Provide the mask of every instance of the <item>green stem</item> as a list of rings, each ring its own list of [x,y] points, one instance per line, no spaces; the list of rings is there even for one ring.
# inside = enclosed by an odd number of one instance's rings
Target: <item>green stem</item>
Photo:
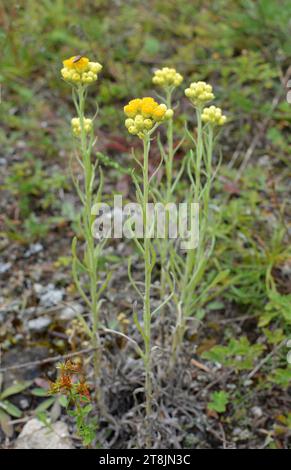
[[[168,120],[167,127],[167,151],[165,164],[166,176],[166,183],[165,204],[171,202],[172,185],[173,179],[173,159],[174,155],[173,144],[173,120],[172,118]],[[162,240],[161,247],[161,253],[160,258],[161,262],[160,281],[160,297],[162,301],[166,297],[167,273],[166,267],[168,260],[168,242],[167,238]],[[165,308],[163,307],[160,312],[161,322],[161,342],[163,348],[165,341],[164,322],[165,312]],[[166,91],[166,104],[168,109],[172,109],[172,97],[173,89],[169,87]],[[166,231],[166,238],[168,235],[168,216],[165,222],[166,222],[165,233]],[[166,210],[166,217],[168,214]]]
[[[206,222],[207,224],[208,219],[209,207],[209,203],[211,186],[212,170],[212,165],[213,143],[213,126],[209,125],[206,144],[207,145],[206,154],[206,162],[205,162],[207,178],[207,183],[206,181],[207,187],[204,196],[203,202],[204,208],[204,213]]]
[[[196,160],[195,179],[195,183],[194,202],[197,203],[199,202],[199,198],[201,189],[201,166],[203,155],[203,142],[202,125],[202,121],[201,116],[202,112],[201,108],[196,108],[197,126],[197,149]]]
[[[151,273],[152,269],[151,262],[151,249],[150,245],[151,241],[147,232],[147,224],[148,220],[147,215],[147,209],[149,193],[148,163],[150,144],[150,139],[147,135],[143,140],[144,148],[143,177],[143,203],[144,249],[145,281],[144,304],[143,316],[144,328],[144,334],[145,352],[144,356],[145,372],[145,384],[146,406],[146,415],[149,428],[147,434],[147,447],[150,448],[151,444],[151,430],[149,425],[152,411],[152,391],[151,368],[151,317],[150,300],[151,278]]]
[[[91,301],[92,329],[92,346],[94,349],[93,357],[95,390],[95,399],[100,404],[100,388],[101,356],[99,330],[99,310],[97,292],[97,261],[95,254],[94,237],[91,230],[92,218],[91,212],[93,197],[93,184],[92,186],[93,167],[91,163],[91,141],[88,142],[84,125],[85,88],[81,87],[78,90],[78,105],[77,110],[80,121],[81,131],[81,150],[82,160],[84,167],[85,190],[84,199],[84,210],[83,214],[84,226],[84,236],[86,244],[85,255],[85,259],[89,272],[90,293]]]
[[[202,124],[201,115],[202,111],[200,108],[196,108],[197,124],[197,148],[195,166],[194,170],[195,174],[194,203],[200,203],[201,183],[201,166],[203,155],[203,143]],[[187,282],[189,278],[192,274],[194,265],[196,260],[195,249],[191,249],[187,251],[186,260],[186,264],[185,275],[184,279],[183,286],[187,286]],[[187,288],[183,289],[182,308],[182,312],[186,312],[181,314],[183,318],[185,314],[188,315],[187,307],[187,301],[189,297],[189,294],[192,295],[192,292],[189,293]]]
[[[173,165],[173,159],[174,155],[173,146],[173,120],[172,118],[168,120],[167,133],[167,143],[168,149],[166,163],[166,198],[166,202],[170,202],[171,196],[172,181]],[[168,87],[166,95],[166,104],[168,109],[172,109],[172,89]]]
[[[192,285],[189,285],[189,281],[192,276],[194,267],[199,261],[199,256],[198,252],[200,247],[197,248],[197,253],[195,253],[195,249],[191,249],[187,250],[185,268],[181,286],[181,309],[178,313],[176,326],[173,334],[172,347],[172,357],[171,362],[172,366],[175,364],[179,350],[183,341],[186,325],[186,319],[191,312],[189,312],[189,305],[192,300],[193,294],[193,290]],[[194,193],[194,203],[200,203],[201,185],[201,166],[203,159],[203,134],[201,114],[202,114],[202,109],[200,108],[196,108],[197,126],[197,139],[196,158],[194,163],[195,185],[193,193]],[[200,246],[200,239],[199,244]]]

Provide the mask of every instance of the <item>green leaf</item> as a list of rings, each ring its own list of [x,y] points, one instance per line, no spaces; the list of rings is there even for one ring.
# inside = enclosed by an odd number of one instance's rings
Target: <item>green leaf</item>
[[[133,319],[136,326],[143,339],[145,340],[145,334],[140,323],[139,324],[138,316],[136,311],[134,311],[133,314]]]
[[[65,395],[61,395],[58,400],[61,406],[65,408],[68,406],[68,400],[66,396]]]
[[[211,394],[211,399],[212,401],[208,404],[208,408],[215,411],[219,413],[224,413],[226,410],[226,405],[228,404],[229,400],[229,396],[227,392],[223,391],[216,391]]]
[[[0,407],[5,410],[8,414],[16,418],[20,418],[22,415],[22,411],[14,405],[9,402],[10,401],[4,400],[6,401],[0,401]]]
[[[16,383],[4,390],[0,396],[0,400],[2,400],[8,397],[19,393],[28,388],[32,383],[32,381],[23,381],[25,382],[20,382]]]
[[[286,388],[290,386],[291,380],[291,367],[287,367],[286,369],[278,368],[268,377],[270,381],[284,388]]]
[[[208,351],[203,352],[202,357],[209,360],[216,362],[228,367],[233,367],[237,370],[244,370],[251,369],[254,365],[255,360],[257,360],[260,355],[265,348],[265,346],[261,344],[257,344],[251,345],[246,337],[241,337],[239,340],[232,338],[229,342],[227,346],[223,346],[219,345],[215,346]]]
[[[223,302],[219,301],[212,301],[214,302],[210,302],[207,306],[207,309],[210,310],[223,310],[221,309],[225,308],[225,304]]]
[[[14,425],[10,424],[10,416],[2,410],[0,408],[0,425],[3,431],[8,437],[12,437],[13,433],[13,426]]]
[[[46,426],[49,426],[49,421],[48,416],[46,412],[47,411],[41,411],[37,413],[37,419]]]
[[[42,402],[41,404],[36,407],[35,412],[38,413],[46,410],[54,403],[55,399],[55,397],[50,397]]]
[[[45,389],[40,387],[36,387],[31,390],[31,392],[34,396],[43,397],[48,396],[48,390]]]
[[[285,337],[284,334],[283,330],[279,328],[275,330],[270,330],[266,328],[264,328],[263,331],[267,338],[269,343],[275,345],[283,341],[284,337]]]
[[[203,318],[204,318],[206,314],[206,310],[202,308],[201,308],[197,310],[195,316],[198,320],[203,320]]]
[[[92,404],[87,404],[89,405],[84,406],[83,411],[85,415],[89,414],[92,410],[93,408]]]

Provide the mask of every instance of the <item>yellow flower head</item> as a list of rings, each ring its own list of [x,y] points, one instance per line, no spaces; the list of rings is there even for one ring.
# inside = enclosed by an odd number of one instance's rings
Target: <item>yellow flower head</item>
[[[87,57],[79,56],[74,56],[70,58],[63,61],[64,68],[65,67],[69,69],[72,69],[79,72],[86,71],[88,68],[89,59]]]
[[[185,94],[195,106],[202,106],[208,102],[214,99],[214,95],[212,91],[212,86],[202,81],[197,81],[199,82],[194,82],[190,84],[190,87],[185,90]]]
[[[80,56],[74,56],[70,58],[63,61],[63,68],[61,69],[61,73],[65,81],[76,84],[88,85],[96,81],[98,77],[98,73],[102,70],[102,65],[97,62],[90,62],[88,58],[78,55]]]
[[[203,122],[213,124],[211,125],[215,125],[222,126],[226,121],[226,116],[222,114],[222,110],[221,109],[217,107],[212,105],[212,106],[203,109],[202,115],[201,117]]]
[[[73,117],[71,121],[72,130],[75,136],[80,136],[81,134],[82,129],[80,119],[76,117]],[[93,123],[92,119],[88,118],[84,118],[83,127],[84,125],[84,130],[86,134],[90,133],[93,127]]]
[[[182,75],[180,74],[173,68],[164,67],[164,68],[155,71],[154,73],[153,80],[152,78],[153,83],[157,85],[165,88],[168,87],[177,87],[182,83],[183,79]]]
[[[149,97],[144,97],[146,98],[132,100],[124,107],[124,111],[127,117],[125,121],[125,125],[129,133],[137,136],[143,139],[147,133],[152,130],[155,124],[164,121],[164,120],[172,118],[173,114],[172,110],[167,108],[166,104],[158,104],[153,98]]]
[[[142,100],[140,99],[134,99],[129,102],[127,106],[124,107],[124,111],[127,116],[130,117],[135,117],[137,113],[141,111],[141,106]]]

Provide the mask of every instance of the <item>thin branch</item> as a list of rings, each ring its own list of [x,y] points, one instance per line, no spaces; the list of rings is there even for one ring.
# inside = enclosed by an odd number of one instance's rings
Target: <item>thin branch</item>
[[[16,370],[24,368],[28,368],[40,365],[42,365],[59,361],[63,359],[66,359],[77,356],[81,354],[88,354],[98,348],[95,348],[91,347],[86,349],[81,350],[71,353],[69,353],[65,355],[60,355],[46,358],[46,359],[27,362],[22,364],[17,364],[12,366],[4,367],[0,368],[0,372],[5,372],[11,370]]]
[[[282,348],[286,343],[286,339],[285,339],[275,347],[268,355],[264,357],[254,369],[248,374],[247,378],[250,379],[257,373],[262,366]]]

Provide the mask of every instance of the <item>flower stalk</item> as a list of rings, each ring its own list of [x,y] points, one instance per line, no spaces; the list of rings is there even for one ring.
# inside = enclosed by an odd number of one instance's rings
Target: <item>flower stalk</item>
[[[96,247],[92,227],[93,219],[92,208],[95,203],[99,201],[103,186],[102,173],[100,172],[99,188],[96,194],[94,185],[96,169],[98,164],[97,160],[92,164],[92,152],[95,141],[93,130],[93,122],[95,117],[91,119],[85,116],[85,108],[88,86],[96,81],[102,66],[96,62],[90,62],[88,58],[79,55],[63,61],[62,77],[72,86],[72,96],[77,115],[71,121],[73,133],[76,137],[76,147],[77,153],[76,158],[83,173],[84,183],[82,187],[72,173],[72,178],[82,205],[80,231],[85,243],[82,260],[77,253],[77,237],[73,238],[72,249],[72,272],[77,289],[90,311],[91,317],[91,326],[85,325],[90,336],[93,349],[94,388],[95,398],[100,410],[102,409],[101,388],[101,363],[102,355],[99,329],[100,299],[101,294],[108,284],[110,275],[109,274],[105,282],[100,288],[100,276],[98,267],[100,255],[104,246],[105,241],[101,241]],[[86,284],[81,273],[85,272],[87,279]],[[87,293],[87,284],[89,288]]]
[[[152,414],[152,402],[153,388],[152,384],[151,343],[151,290],[152,272],[155,266],[156,254],[151,239],[151,232],[150,219],[148,216],[148,207],[150,192],[149,165],[149,157],[150,153],[151,137],[158,126],[164,121],[171,118],[173,114],[172,110],[167,108],[165,104],[158,104],[153,98],[147,97],[147,98],[131,100],[128,105],[124,106],[124,111],[127,117],[125,124],[130,134],[139,136],[143,143],[143,165],[137,159],[137,163],[142,167],[142,187],[134,176],[134,181],[137,191],[137,200],[142,204],[143,232],[143,247],[137,239],[134,239],[143,257],[144,265],[144,292],[141,296],[143,300],[143,327],[139,324],[138,319],[134,317],[135,322],[142,336],[144,344],[144,349],[141,354],[144,363],[145,375],[145,404],[147,429],[146,444],[147,448],[151,448],[152,440],[152,428],[151,424]],[[132,277],[129,268],[129,274],[130,280],[136,290],[140,295],[140,292]]]
[[[151,308],[150,304],[151,288],[151,275],[153,267],[151,260],[151,240],[147,232],[148,225],[147,208],[149,200],[149,187],[148,164],[150,145],[150,137],[146,136],[143,140],[144,153],[143,170],[143,215],[144,237],[144,256],[145,278],[144,307],[143,312],[144,334],[144,342],[145,350],[144,354],[145,376],[146,415],[148,420],[150,420],[152,409],[152,390],[151,367]],[[150,433],[148,433],[148,439],[150,439]]]
[[[85,247],[84,262],[89,275],[90,293],[90,300],[92,320],[92,346],[94,350],[93,354],[95,391],[95,400],[100,403],[101,354],[99,328],[99,309],[97,287],[98,281],[97,277],[98,263],[98,256],[96,256],[94,236],[93,235],[91,226],[93,221],[91,212],[93,204],[94,194],[94,182],[96,165],[91,164],[91,155],[93,142],[92,135],[88,138],[85,126],[85,117],[84,110],[85,104],[86,90],[83,86],[77,87],[77,104],[76,109],[80,122],[81,131],[80,135],[81,147],[81,160],[83,164],[84,176],[84,202],[82,219],[84,231]]]
[[[199,242],[197,247],[189,248],[184,258],[175,254],[175,262],[183,267],[179,274],[171,264],[180,293],[176,299],[177,317],[172,339],[172,348],[170,368],[174,366],[182,345],[188,318],[194,314],[198,304],[198,299],[206,295],[208,286],[203,293],[197,296],[197,287],[203,276],[214,245],[214,238],[212,241],[209,232],[209,204],[212,182],[215,175],[212,167],[214,136],[214,127],[223,125],[226,120],[220,109],[213,106],[209,108],[204,107],[207,102],[214,98],[212,87],[204,82],[192,83],[185,91],[186,96],[190,99],[196,111],[197,127],[197,134],[196,139],[188,132],[189,137],[195,147],[188,156],[187,169],[190,182],[190,200],[199,205],[200,213]]]
[[[160,145],[165,163],[165,189],[162,194],[163,202],[167,208],[167,204],[172,203],[173,181],[173,166],[174,154],[173,129],[173,116],[167,121],[167,130],[166,134],[167,140],[167,146],[165,151]],[[164,68],[156,70],[152,80],[154,84],[162,88],[164,92],[164,101],[168,109],[172,109],[172,101],[173,93],[178,86],[182,83],[183,77],[173,68],[164,67]],[[168,239],[169,227],[169,213],[166,211],[165,229],[166,237],[159,242],[160,256],[160,297],[163,302],[166,297],[168,281],[167,283],[169,261],[169,244],[172,242]],[[160,310],[161,323],[161,343],[163,347],[165,343],[165,304]]]
[[[167,121],[167,150],[164,155],[165,159],[166,188],[164,198],[165,207],[166,205],[171,202],[172,196],[173,172],[173,160],[174,156],[173,135],[173,117]],[[160,251],[160,297],[163,301],[167,293],[167,267],[168,263],[169,241],[167,238],[162,240]],[[161,343],[164,347],[165,339],[165,333],[164,329],[165,323],[165,307],[163,307],[160,312],[161,320]],[[172,107],[172,95],[175,87],[166,87],[166,105],[170,110]],[[165,230],[166,234],[168,234],[169,221],[168,217],[169,217],[168,211],[166,211]]]

